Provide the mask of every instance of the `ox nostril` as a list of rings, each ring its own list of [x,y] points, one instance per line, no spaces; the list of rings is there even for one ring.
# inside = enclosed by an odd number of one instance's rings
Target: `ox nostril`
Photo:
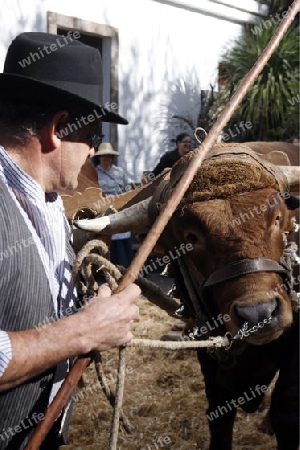
[[[269,319],[270,317],[274,317],[277,313],[279,303],[279,299],[275,298],[273,301],[251,305],[240,305],[235,307],[235,311],[238,321],[238,325],[241,326],[246,322],[248,322],[249,326],[253,326],[257,324],[265,319]]]

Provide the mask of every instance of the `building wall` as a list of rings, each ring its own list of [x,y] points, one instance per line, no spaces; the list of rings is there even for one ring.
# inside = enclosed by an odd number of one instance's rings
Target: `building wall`
[[[27,0],[23,2],[16,0],[1,0],[0,66],[2,70],[6,49],[15,35],[24,31],[47,31],[47,12],[53,12],[98,24],[105,24],[118,29],[119,37],[119,112],[129,120],[129,126],[118,126],[118,149],[121,153],[118,163],[126,170],[129,179],[137,181],[144,170],[152,170],[162,153],[171,148],[170,140],[184,128],[172,118],[173,114],[187,115],[195,122],[200,106],[200,89],[210,89],[210,84],[216,86],[218,60],[232,39],[237,38],[241,31],[241,23],[252,18],[247,13],[220,5],[212,0],[167,1],[163,0],[89,0],[81,2],[54,0]],[[255,11],[256,2],[249,0],[243,2],[243,8]],[[231,0],[233,6],[241,3],[236,0]]]

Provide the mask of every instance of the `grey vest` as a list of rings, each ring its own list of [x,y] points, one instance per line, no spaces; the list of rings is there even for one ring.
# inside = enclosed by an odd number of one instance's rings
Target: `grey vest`
[[[30,329],[42,322],[48,317],[56,317],[48,281],[37,248],[22,216],[12,199],[3,182],[0,178],[0,329],[6,331],[16,331]],[[23,449],[33,429],[44,415],[47,408],[53,380],[59,372],[61,380],[66,374],[66,361],[38,376],[10,390],[0,393],[0,450],[16,450]],[[68,255],[73,254],[70,243],[67,242]]]

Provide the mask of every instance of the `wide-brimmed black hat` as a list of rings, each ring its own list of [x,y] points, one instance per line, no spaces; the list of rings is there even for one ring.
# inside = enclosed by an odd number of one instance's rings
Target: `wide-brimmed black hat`
[[[123,124],[128,124],[127,120],[112,110],[116,104],[111,104],[109,108],[103,105],[103,77],[101,55],[97,49],[82,43],[74,38],[80,34],[70,33],[66,36],[61,36],[39,32],[26,32],[17,36],[9,46],[4,66],[4,71],[0,75],[0,99],[15,100],[35,105],[56,106],[60,108],[67,108],[74,107],[96,115],[102,121]]]

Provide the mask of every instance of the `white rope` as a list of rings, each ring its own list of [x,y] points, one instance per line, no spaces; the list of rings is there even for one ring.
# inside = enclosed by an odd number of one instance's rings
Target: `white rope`
[[[191,348],[191,349],[207,347],[226,347],[230,345],[228,338],[226,337],[217,336],[217,337],[206,340],[192,341],[166,341],[146,339],[132,339],[132,341],[125,346],[130,347],[143,347],[160,348],[172,350],[185,349]]]
[[[191,349],[207,347],[229,347],[230,343],[227,337],[216,336],[207,340],[191,341],[166,341],[147,339],[134,339],[129,343],[119,348],[118,376],[115,397],[115,401],[110,431],[109,450],[117,450],[117,446],[120,416],[124,391],[125,375],[125,357],[126,347],[140,347],[159,348],[171,350],[186,349]],[[106,279],[112,290],[116,289],[117,281],[122,277],[121,272],[105,257],[109,255],[107,247],[102,241],[94,240],[85,245],[82,250],[78,253],[73,269],[73,275],[74,283],[80,291],[87,292],[88,288],[81,283],[80,274],[84,273],[89,289],[95,291],[98,286],[92,271],[92,264],[98,266],[99,270],[103,270]],[[96,249],[99,253],[91,252]]]

